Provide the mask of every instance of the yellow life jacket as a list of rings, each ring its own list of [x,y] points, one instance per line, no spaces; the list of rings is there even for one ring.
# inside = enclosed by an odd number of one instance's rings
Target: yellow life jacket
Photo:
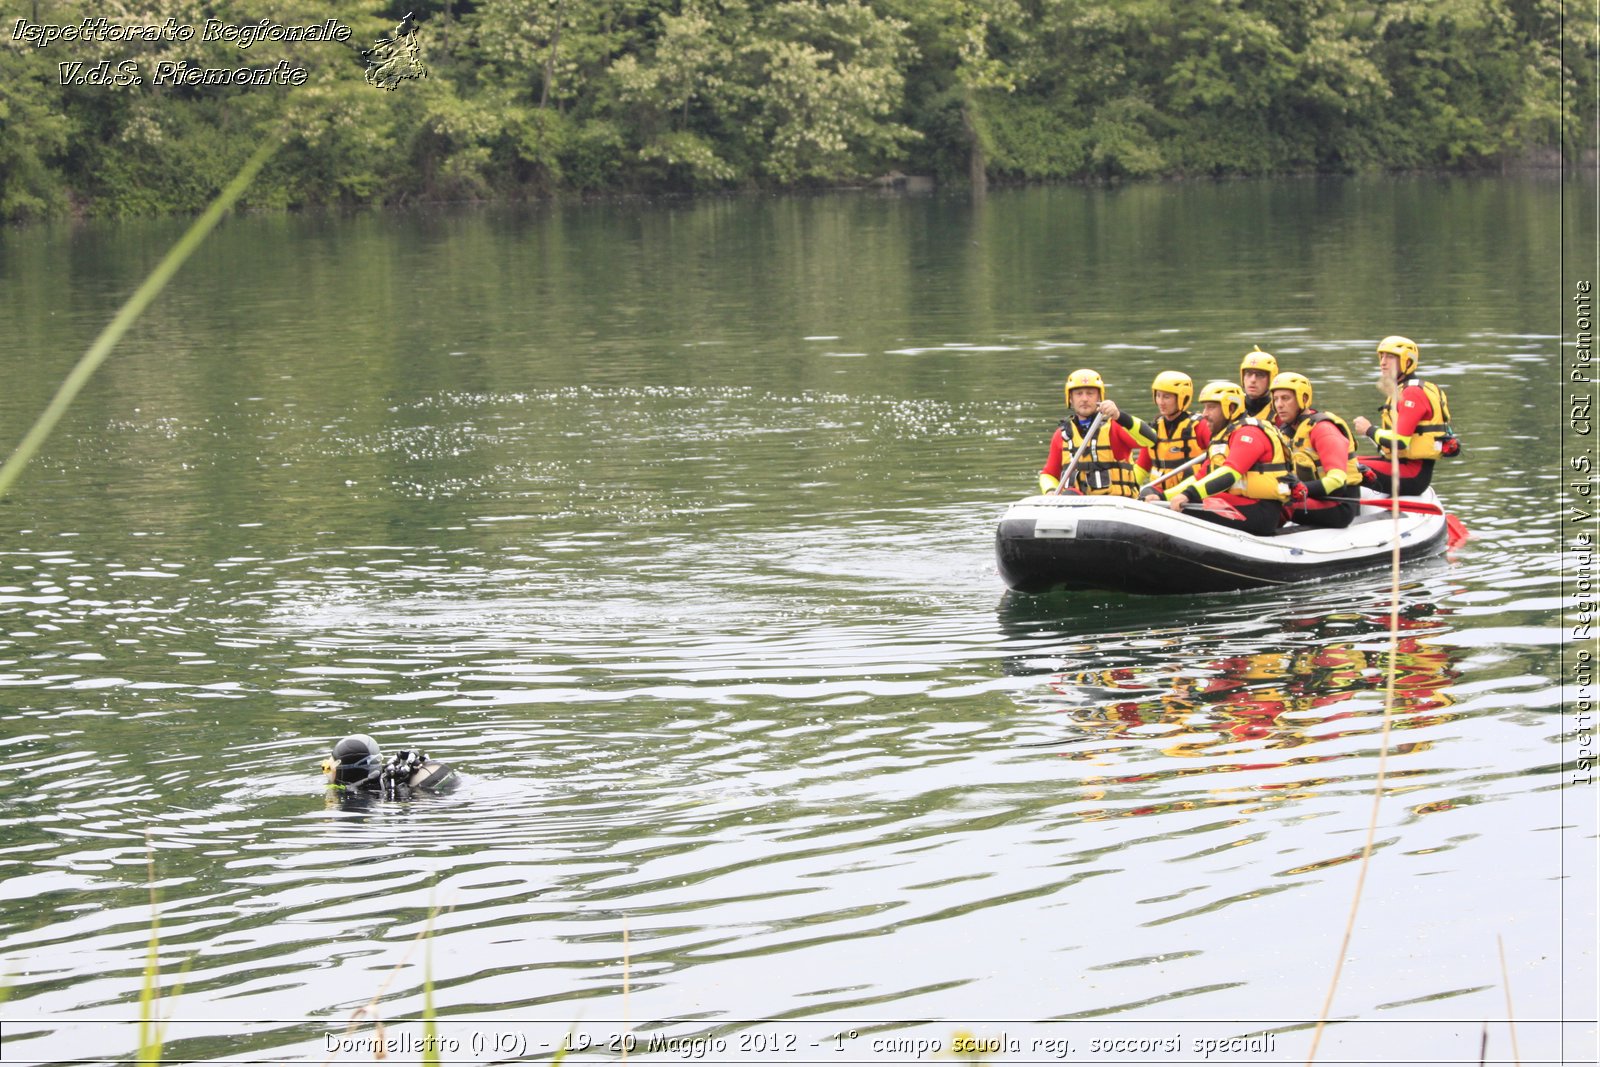
[[[1291,442],[1291,451],[1294,473],[1299,480],[1308,484],[1320,480],[1329,470],[1322,465],[1319,455],[1311,442],[1312,427],[1323,422],[1332,423],[1345,439],[1347,453],[1344,468],[1347,486],[1358,486],[1361,480],[1357,459],[1355,436],[1343,419],[1331,413],[1314,410],[1298,419],[1294,427]]]
[[[1095,438],[1084,452],[1074,472],[1072,487],[1086,495],[1111,495],[1137,497],[1139,485],[1131,459],[1115,460],[1111,442],[1111,427],[1115,424],[1108,420],[1101,423]],[[1074,420],[1068,419],[1061,422],[1063,441],[1063,478],[1067,467],[1083,440],[1083,434]]]
[[[1289,446],[1283,434],[1272,424],[1247,416],[1228,424],[1212,442],[1209,452],[1208,472],[1214,473],[1222,468],[1228,449],[1228,442],[1234,432],[1243,427],[1259,427],[1266,433],[1272,450],[1270,458],[1265,462],[1258,462],[1244,474],[1242,481],[1226,491],[1258,500],[1283,501],[1282,480],[1288,476],[1291,470]]]
[[[1418,424],[1407,446],[1398,458],[1412,460],[1436,460],[1445,454],[1440,444],[1443,440],[1454,435],[1449,425],[1450,419],[1448,404],[1443,390],[1433,383],[1412,377],[1398,384],[1394,399],[1384,406],[1382,414],[1382,427],[1390,431],[1394,428],[1395,408],[1405,389],[1414,386],[1422,388],[1432,408],[1432,415],[1429,422]]]
[[[1201,454],[1201,446],[1196,435],[1196,427],[1199,420],[1191,411],[1180,412],[1170,424],[1167,418],[1160,416],[1145,425],[1155,439],[1155,443],[1149,450],[1151,456],[1152,474],[1160,474],[1180,466]]]

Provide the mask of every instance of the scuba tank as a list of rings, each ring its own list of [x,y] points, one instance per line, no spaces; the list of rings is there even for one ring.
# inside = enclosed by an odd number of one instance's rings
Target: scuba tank
[[[442,792],[452,789],[459,782],[455,769],[441,762],[429,759],[426,754],[415,750],[399,751],[380,771],[380,788],[388,795],[403,789]]]
[[[405,796],[414,791],[447,792],[460,782],[457,772],[447,764],[431,759],[419,750],[402,750],[385,762],[375,741],[369,735],[353,735],[339,741],[322,765],[329,783],[339,788],[379,793],[385,797]]]

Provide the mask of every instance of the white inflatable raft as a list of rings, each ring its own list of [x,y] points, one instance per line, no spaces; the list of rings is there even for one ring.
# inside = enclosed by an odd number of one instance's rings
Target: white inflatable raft
[[[1056,588],[1105,590],[1149,594],[1179,594],[1254,588],[1313,580],[1388,564],[1396,528],[1388,507],[1365,506],[1349,528],[1329,529],[1288,525],[1272,536],[1257,536],[1227,528],[1186,513],[1122,497],[1055,495],[1028,497],[1009,506],[1000,519],[995,539],[999,573],[1010,588],[1024,592],[1041,592]],[[1414,509],[1400,513],[1398,534],[1403,561],[1433,556],[1447,547],[1447,515],[1431,489],[1421,496],[1401,498]]]

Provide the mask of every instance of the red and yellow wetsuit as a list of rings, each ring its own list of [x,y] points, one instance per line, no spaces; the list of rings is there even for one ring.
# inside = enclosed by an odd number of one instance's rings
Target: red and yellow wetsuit
[[[1154,420],[1142,423],[1146,433],[1153,441],[1152,445],[1140,449],[1135,459],[1136,466],[1154,476],[1176,468],[1205,453],[1211,441],[1210,424],[1187,410],[1169,418],[1160,415]]]
[[[1290,440],[1295,476],[1308,487],[1309,498],[1291,506],[1290,520],[1306,525],[1341,528],[1349,525],[1360,509],[1355,500],[1359,495],[1360,481],[1354,433],[1339,416],[1307,408],[1291,423],[1279,429]]]
[[[1451,439],[1448,403],[1442,390],[1432,383],[1412,377],[1400,382],[1395,400],[1384,407],[1381,428],[1373,427],[1367,434],[1389,458],[1366,459],[1364,464],[1378,475],[1376,490],[1386,493],[1390,490],[1394,460],[1399,460],[1400,495],[1418,495],[1430,485],[1434,461],[1445,454],[1444,441]]]
[[[1138,421],[1122,411],[1117,420],[1104,420],[1074,470],[1073,484],[1066,489],[1089,495],[1137,496],[1139,483],[1131,458],[1136,447],[1151,444],[1136,428]],[[1040,484],[1042,492],[1053,491],[1066,466],[1081,444],[1093,419],[1073,417],[1063,421],[1052,436],[1046,463],[1041,472]]]
[[[1282,436],[1275,428],[1254,418],[1247,417],[1226,425],[1211,445],[1212,458],[1207,464],[1205,473],[1187,478],[1161,493],[1169,502],[1181,494],[1196,504],[1214,496],[1241,514],[1243,522],[1211,512],[1196,513],[1202,518],[1257,534],[1269,534],[1281,524],[1284,498],[1284,481],[1290,470],[1288,449]]]

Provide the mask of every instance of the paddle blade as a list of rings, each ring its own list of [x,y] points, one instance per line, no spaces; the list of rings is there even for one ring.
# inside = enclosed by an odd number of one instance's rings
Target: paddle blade
[[[1211,511],[1225,518],[1242,523],[1247,521],[1245,516],[1235,507],[1219,497],[1209,497],[1204,501],[1202,506],[1204,510]]]
[[[1452,514],[1446,512],[1447,540],[1447,549],[1452,550],[1456,549],[1470,537],[1470,533],[1463,523]]]

